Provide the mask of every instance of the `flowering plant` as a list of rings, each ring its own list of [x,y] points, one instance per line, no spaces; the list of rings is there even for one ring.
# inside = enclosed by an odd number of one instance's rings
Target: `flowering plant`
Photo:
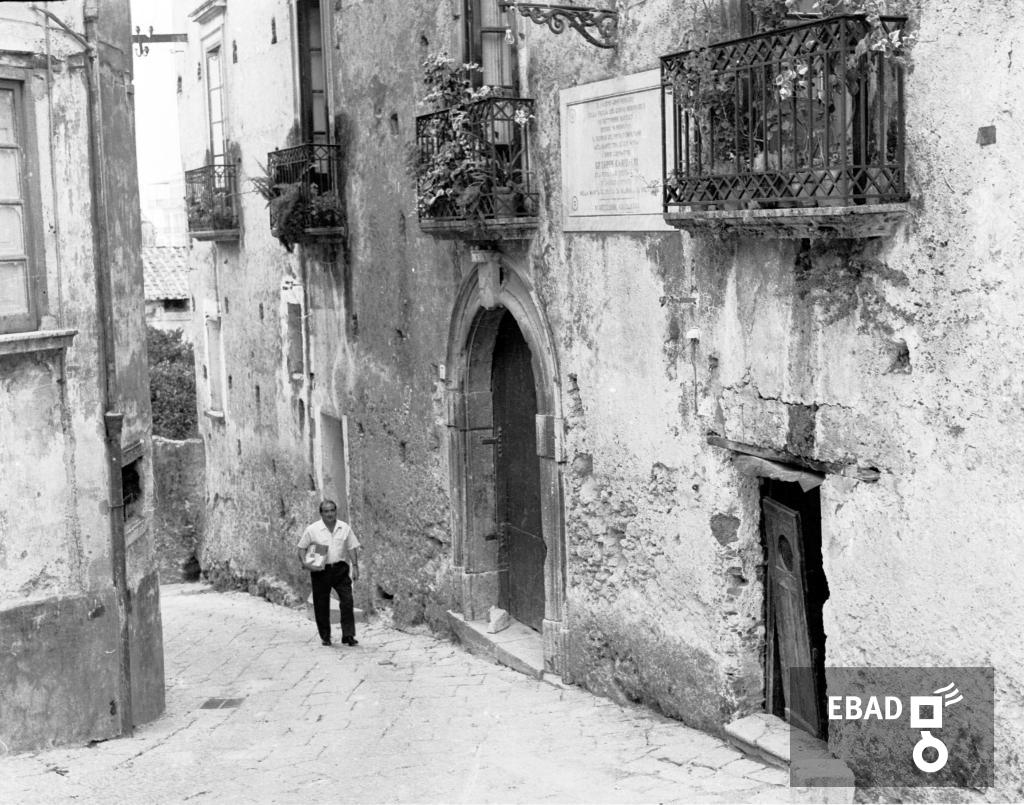
[[[474,74],[480,71],[479,65],[472,63],[458,64],[444,52],[430,55],[423,63],[424,79],[427,91],[420,103],[434,111],[417,120],[417,142],[410,155],[409,167],[417,182],[417,210],[421,218],[442,218],[449,217],[482,219],[497,214],[515,214],[507,209],[498,209],[499,204],[507,206],[512,203],[504,197],[523,189],[514,172],[516,161],[508,145],[497,144],[499,127],[524,128],[533,118],[532,109],[523,102],[515,107],[508,122],[490,120],[485,124],[479,110],[480,103],[500,96],[488,85],[474,86]],[[509,143],[520,139],[506,131],[502,134]]]

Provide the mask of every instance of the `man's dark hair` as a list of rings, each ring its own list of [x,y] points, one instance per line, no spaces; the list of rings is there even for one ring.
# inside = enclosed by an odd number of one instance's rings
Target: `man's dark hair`
[[[332,508],[337,512],[337,505],[334,501],[330,500],[323,500],[319,505],[319,512],[322,514],[325,508]]]

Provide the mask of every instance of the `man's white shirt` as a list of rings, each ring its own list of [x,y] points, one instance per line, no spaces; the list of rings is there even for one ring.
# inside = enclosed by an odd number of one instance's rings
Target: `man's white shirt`
[[[328,546],[326,564],[332,564],[343,560],[351,566],[352,562],[350,552],[361,547],[359,542],[350,526],[343,521],[338,520],[332,533],[320,519],[306,527],[297,546],[300,550],[305,550],[310,544],[315,543]]]

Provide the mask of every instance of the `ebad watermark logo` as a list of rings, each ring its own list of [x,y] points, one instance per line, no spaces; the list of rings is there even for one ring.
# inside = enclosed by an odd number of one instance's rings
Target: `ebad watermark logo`
[[[994,670],[986,667],[928,668],[825,668],[824,722],[828,729],[828,750],[852,768],[858,787],[885,786],[927,786],[985,788],[994,785]],[[792,761],[812,760],[807,743],[792,741]],[[792,669],[791,685],[812,685],[809,669]]]

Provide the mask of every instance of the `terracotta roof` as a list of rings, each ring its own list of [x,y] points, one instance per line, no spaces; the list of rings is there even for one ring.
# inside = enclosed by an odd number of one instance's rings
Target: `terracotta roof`
[[[142,247],[145,295],[146,300],[173,299],[185,299],[189,298],[188,279],[188,247],[171,246],[167,247]]]

